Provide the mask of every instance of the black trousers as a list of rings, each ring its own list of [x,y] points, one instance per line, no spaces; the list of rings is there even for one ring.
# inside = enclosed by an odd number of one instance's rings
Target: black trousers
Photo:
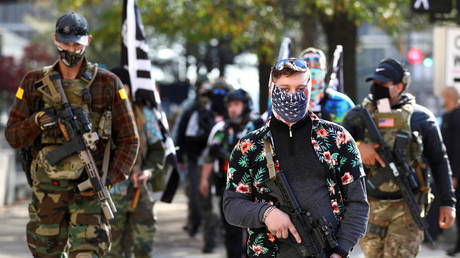
[[[439,198],[435,198],[435,199],[431,205],[430,209],[427,215],[426,220],[429,226],[428,228],[428,232],[429,232],[434,241],[436,241],[438,237],[441,232],[441,230],[439,226],[439,220],[440,206],[441,204]],[[436,184],[432,184],[432,191],[435,196],[440,196],[439,190]],[[426,237],[425,236],[425,241],[428,241]]]
[[[187,165],[187,169],[188,169],[186,178],[187,182],[187,186],[188,208],[188,226],[194,226],[201,224],[202,217],[200,199],[199,187],[200,177],[200,173],[197,160],[189,158]]]
[[[456,206],[456,214],[457,222],[455,223],[457,228],[457,232],[456,249],[460,249],[460,221],[458,221],[458,218],[460,218],[460,188],[457,188],[455,192],[456,197],[457,201]]]

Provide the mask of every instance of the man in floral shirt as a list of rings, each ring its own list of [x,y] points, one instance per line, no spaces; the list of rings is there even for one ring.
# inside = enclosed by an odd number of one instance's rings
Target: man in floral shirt
[[[368,216],[368,206],[363,179],[364,174],[359,153],[354,141],[345,129],[336,124],[322,120],[308,110],[311,86],[311,77],[305,61],[300,59],[285,59],[277,62],[272,71],[270,83],[270,92],[273,102],[273,115],[266,125],[242,138],[233,150],[230,159],[223,207],[226,218],[233,225],[248,228],[249,236],[247,253],[251,257],[300,257],[286,243],[277,240],[292,235],[298,244],[304,241],[297,232],[304,229],[294,227],[289,216],[278,208],[281,200],[277,200],[270,195],[271,190],[263,182],[270,179],[263,143],[268,142],[273,150],[273,158],[276,173],[284,173],[302,208],[310,212],[314,219],[326,218],[333,226],[334,233],[338,246],[332,250],[323,250],[330,257],[347,257],[352,248],[365,233]]]

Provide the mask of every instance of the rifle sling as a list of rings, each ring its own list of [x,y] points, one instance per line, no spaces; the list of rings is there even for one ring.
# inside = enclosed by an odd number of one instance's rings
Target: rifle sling
[[[270,179],[274,179],[276,176],[275,165],[273,159],[273,155],[272,148],[270,143],[267,139],[265,140],[264,141],[264,151],[266,156],[267,166],[269,173],[269,177]]]

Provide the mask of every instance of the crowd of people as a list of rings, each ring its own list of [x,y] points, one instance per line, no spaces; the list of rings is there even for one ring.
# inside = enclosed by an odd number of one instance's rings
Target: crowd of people
[[[271,69],[268,93],[271,105],[265,115],[259,115],[254,111],[252,99],[246,90],[233,88],[222,79],[211,81],[205,76],[196,81],[194,101],[184,109],[175,126],[178,168],[185,174],[185,187],[188,200],[188,215],[183,230],[193,238],[201,231],[204,241],[202,253],[212,253],[222,238],[229,258],[256,257],[348,257],[354,246],[359,245],[366,257],[416,257],[424,239],[433,239],[425,219],[434,198],[439,200],[437,227],[444,229],[452,226],[456,217],[460,165],[455,156],[459,154],[460,140],[457,135],[460,128],[459,94],[455,87],[446,87],[443,92],[445,112],[440,127],[431,111],[416,103],[415,97],[408,93],[411,75],[400,62],[391,58],[383,59],[366,80],[370,82],[369,95],[357,106],[346,95],[328,86],[326,57],[322,50],[309,46],[296,57],[276,61]],[[28,73],[19,86],[14,105],[11,109],[5,135],[11,146],[22,151],[33,194],[29,209],[30,220],[27,226],[27,243],[34,257],[153,257],[155,218],[153,210],[157,194],[166,189],[164,130],[160,125],[155,99],[133,92],[128,71],[123,67],[115,67],[109,73],[86,60],[85,51],[92,39],[85,18],[75,13],[68,13],[58,19],[53,40],[60,56],[55,64]],[[460,238],[448,254],[453,256],[460,251]],[[96,166],[102,172],[97,176],[90,173]],[[437,193],[433,196],[432,185],[436,185]],[[84,187],[87,181],[92,187]]]

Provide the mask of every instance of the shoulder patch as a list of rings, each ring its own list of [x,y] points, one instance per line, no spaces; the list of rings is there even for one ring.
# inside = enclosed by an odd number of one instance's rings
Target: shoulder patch
[[[126,89],[119,89],[118,92],[120,96],[121,99],[123,100],[127,99],[127,94],[125,90]]]
[[[20,99],[21,100],[23,99],[24,89],[23,89],[20,87],[19,87],[16,94],[16,98]]]

